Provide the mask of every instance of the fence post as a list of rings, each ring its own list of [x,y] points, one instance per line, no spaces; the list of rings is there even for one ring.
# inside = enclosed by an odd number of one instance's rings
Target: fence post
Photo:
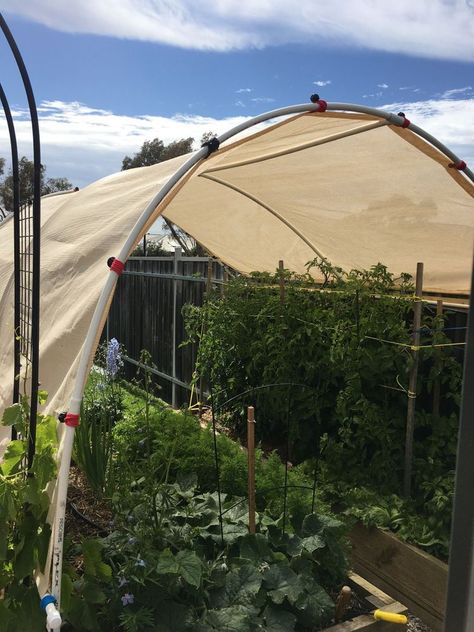
[[[178,267],[182,252],[180,247],[175,247],[173,263],[173,274],[176,276],[173,279],[173,316],[172,339],[172,376],[175,380],[177,376],[176,373],[176,352],[177,322],[177,276],[179,271]],[[172,383],[172,404],[173,408],[176,408],[177,402],[177,396],[176,392],[177,388],[174,380]]]
[[[280,302],[282,305],[285,301],[285,289],[284,268],[284,261],[280,259],[279,264],[279,274],[280,296]]]
[[[440,410],[440,400],[441,386],[439,376],[436,376],[433,387],[433,415],[439,418]],[[437,308],[436,313],[437,317],[443,316],[443,301],[439,299],[437,302]],[[440,366],[439,358],[435,358],[435,366],[438,370]],[[437,331],[442,331],[443,327],[443,323],[441,326],[437,327]]]
[[[247,440],[248,462],[248,500],[249,522],[249,533],[255,534],[256,530],[255,509],[255,430],[254,407],[250,405],[247,409]]]
[[[412,464],[413,452],[413,441],[415,414],[416,393],[419,356],[420,333],[422,310],[423,263],[417,263],[416,281],[414,313],[414,319],[413,326],[414,330],[413,339],[412,363],[409,380],[406,431],[404,472],[404,484],[403,491],[406,498],[410,497],[411,493]]]

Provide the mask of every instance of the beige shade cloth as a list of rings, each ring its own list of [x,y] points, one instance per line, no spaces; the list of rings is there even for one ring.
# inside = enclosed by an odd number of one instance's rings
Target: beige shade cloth
[[[425,289],[447,293],[469,292],[474,232],[473,187],[462,174],[448,167],[450,161],[407,129],[394,128],[371,116],[328,113],[297,116],[223,148],[201,163],[158,208],[147,226],[162,212],[228,265],[242,272],[275,270],[280,259],[288,269],[304,273],[306,263],[318,254],[346,270],[367,268],[381,261],[396,275],[404,272],[414,274],[418,260],[425,264]],[[67,409],[79,355],[94,309],[108,273],[106,258],[117,254],[146,205],[188,156],[149,167],[131,170],[109,176],[73,194],[42,200],[40,364],[41,387],[50,393],[47,411]],[[0,224],[0,411],[11,402],[13,367],[13,276],[12,221]]]

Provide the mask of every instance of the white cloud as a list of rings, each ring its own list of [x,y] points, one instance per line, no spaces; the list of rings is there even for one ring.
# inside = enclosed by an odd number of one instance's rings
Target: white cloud
[[[150,115],[138,116],[126,116],[75,102],[47,101],[39,105],[40,128],[42,147],[42,162],[47,166],[47,175],[53,177],[66,176],[72,183],[81,187],[97,179],[120,170],[123,157],[137,152],[145,140],[150,140],[157,137],[167,143],[180,138],[194,137],[198,146],[202,134],[211,130],[218,135],[249,118],[245,116],[235,116],[221,119],[192,115],[178,114],[170,118]],[[410,120],[436,137],[470,165],[474,167],[474,130],[470,124],[474,117],[474,98],[456,99],[433,99],[415,102],[403,102],[388,104],[382,108],[394,112],[403,111]],[[31,126],[25,111],[17,110],[13,112],[19,145],[20,155],[31,155]],[[0,114],[0,146],[8,147],[8,132]]]
[[[250,93],[254,90],[250,88],[241,88],[237,90],[236,91],[237,94],[246,93]]]
[[[466,162],[471,169],[474,167],[474,129],[470,122],[474,120],[474,99],[432,99],[424,101],[392,103],[381,107],[383,109],[395,112],[403,111],[407,118],[439,140]]]
[[[220,134],[243,121],[249,117],[239,116],[217,119],[208,117],[179,114],[169,118],[158,116],[132,116],[118,115],[106,110],[92,108],[78,102],[46,101],[38,106],[42,152],[42,162],[47,166],[47,175],[51,177],[66,176],[74,185],[83,186],[101,177],[120,170],[123,157],[137,152],[145,140],[149,140],[158,137],[166,144],[174,140],[191,137],[195,138],[197,148],[203,133],[210,131]],[[17,110],[13,112],[20,155],[31,155],[31,125],[25,111]],[[0,113],[0,145],[6,150],[9,146],[8,131]]]
[[[386,89],[390,86],[389,85],[385,83],[380,83],[382,84],[377,84],[377,87],[384,89]]]
[[[162,43],[187,48],[222,51],[291,43],[324,43],[344,47],[353,46],[434,58],[456,59],[465,61],[474,59],[474,8],[469,0],[400,0],[390,3],[385,0],[340,0],[336,2],[316,2],[312,0],[299,0],[297,12],[293,4],[283,0],[221,0],[214,2],[197,2],[191,0],[0,0],[0,6],[4,11],[21,15],[55,29],[73,33],[86,33]]]
[[[456,95],[472,92],[473,89],[472,86],[468,86],[461,88],[457,88],[448,90],[443,93],[441,98],[449,99],[450,98]]]
[[[251,101],[257,103],[270,103],[275,101],[275,99],[274,98],[264,97],[254,97],[256,98],[252,98]]]
[[[319,87],[323,87],[327,85],[331,84],[331,80],[317,80],[319,81],[314,81],[313,84],[319,86]]]

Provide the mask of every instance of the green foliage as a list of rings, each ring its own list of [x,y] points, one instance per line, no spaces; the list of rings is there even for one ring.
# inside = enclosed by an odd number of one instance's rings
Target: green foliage
[[[81,408],[81,422],[75,433],[74,450],[73,455],[74,459],[86,476],[93,490],[100,494],[110,495],[114,486],[115,470],[113,463],[113,437],[112,428],[121,417],[123,411],[122,392],[117,380],[118,365],[112,372],[107,367],[107,345],[101,345],[96,355],[96,367],[91,374],[84,395]]]
[[[340,482],[375,490],[382,497],[399,494],[402,486],[408,382],[411,363],[413,308],[413,288],[409,274],[396,280],[381,263],[366,271],[354,270],[347,274],[323,260],[317,259],[307,265],[311,275],[298,276],[284,270],[285,300],[281,302],[278,284],[279,274],[256,274],[230,281],[224,297],[214,296],[201,308],[187,306],[185,313],[189,340],[200,343],[195,379],[203,378],[212,386],[213,404],[220,424],[227,426],[233,435],[243,438],[246,425],[244,405],[255,405],[257,440],[285,455],[288,438],[292,463],[321,457],[325,464],[325,480],[329,484]],[[450,341],[441,330],[445,320],[424,307],[423,322],[418,380],[414,456],[414,514],[425,527],[423,534],[407,520],[406,535],[413,529],[412,542],[444,541],[443,545],[435,544],[433,550],[446,550],[449,529],[452,482],[450,472],[454,469],[462,368],[451,347],[435,347]],[[432,413],[432,392],[435,381],[439,381],[442,395],[441,416]],[[443,495],[435,500],[430,484],[432,480],[443,481]],[[266,388],[261,386],[282,383],[291,385]],[[316,289],[313,276],[322,284]],[[436,501],[443,507],[442,511],[435,508]]]
[[[49,482],[54,478],[56,471],[55,453],[57,448],[56,427],[57,422],[54,418],[38,414],[36,451],[30,472],[26,468],[28,445],[27,439],[18,439],[9,443],[0,467],[0,589],[4,589],[4,599],[0,601],[0,627],[3,632],[15,632],[28,629],[32,632],[44,630],[45,620],[44,614],[39,607],[39,597],[33,577],[33,570],[44,569],[51,532],[47,519],[49,497],[46,490]],[[6,409],[1,424],[8,426],[14,425],[25,437],[29,415],[29,406],[25,397],[21,402]],[[43,401],[45,396],[43,391],[41,396]]]
[[[210,427],[202,428],[195,416],[182,412],[178,412],[156,403],[149,406],[147,415],[144,402],[126,395],[123,419],[116,424],[113,430],[114,448],[122,463],[120,477],[116,477],[116,485],[126,493],[131,481],[144,475],[160,482],[165,479],[175,481],[180,476],[195,474],[197,479],[198,488],[202,491],[214,491],[217,487],[213,433]],[[257,508],[277,518],[283,511],[284,497],[285,469],[278,455],[274,453],[265,456],[261,450],[256,450],[256,474]],[[247,494],[247,455],[238,443],[223,434],[218,434],[217,441],[220,487],[224,493],[240,496]],[[290,523],[299,528],[305,515],[312,511],[313,474],[304,472],[299,466],[288,471],[288,485],[287,512]]]
[[[114,496],[116,529],[104,542],[104,548],[99,558],[94,551],[94,559],[104,559],[112,569],[112,578],[99,585],[99,598],[82,600],[83,609],[93,606],[94,616],[85,617],[77,610],[71,619],[78,631],[122,628],[128,632],[134,632],[141,624],[144,629],[168,631],[255,630],[309,630],[328,625],[333,618],[334,604],[327,593],[343,581],[347,568],[342,523],[323,515],[311,515],[305,518],[300,534],[284,534],[280,522],[261,514],[258,521],[259,534],[251,535],[247,529],[247,505],[242,500],[223,496],[222,540],[217,493],[199,493],[195,487],[195,478],[182,476],[179,483],[148,484],[138,479],[127,496],[118,493]]]

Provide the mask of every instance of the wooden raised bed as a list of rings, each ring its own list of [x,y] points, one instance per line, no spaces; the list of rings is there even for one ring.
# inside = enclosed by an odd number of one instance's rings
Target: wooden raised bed
[[[368,608],[374,610],[379,608],[389,612],[400,614],[404,614],[408,611],[405,606],[390,597],[360,576],[352,573],[349,578],[349,584],[357,594],[359,598],[363,598],[367,602]],[[394,632],[394,628],[400,627],[390,623],[375,620],[371,614],[364,614],[343,622],[334,625],[324,630],[324,632]]]
[[[402,542],[393,534],[359,524],[349,533],[352,544],[352,566],[355,572],[382,590],[404,603],[413,614],[421,619],[436,632],[443,632],[443,627],[447,585],[448,565],[412,545]]]

